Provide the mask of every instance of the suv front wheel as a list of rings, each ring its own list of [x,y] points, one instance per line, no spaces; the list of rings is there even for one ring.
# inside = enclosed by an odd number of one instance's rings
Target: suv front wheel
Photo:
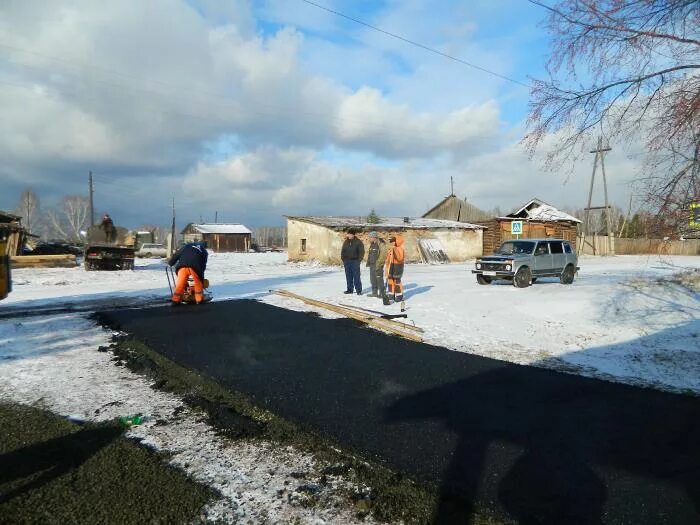
[[[514,286],[520,288],[524,288],[530,286],[532,279],[532,273],[529,267],[520,267],[516,273],[513,278],[513,282]]]
[[[572,284],[574,280],[575,276],[575,269],[573,265],[569,263],[565,268],[560,277],[560,282],[563,284]]]

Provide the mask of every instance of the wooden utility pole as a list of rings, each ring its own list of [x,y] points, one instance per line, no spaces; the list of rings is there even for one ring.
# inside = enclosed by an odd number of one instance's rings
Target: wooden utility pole
[[[93,179],[92,170],[89,173],[89,204],[90,222],[90,226],[94,226],[95,222],[94,211],[94,194]]]
[[[630,196],[628,208],[627,213],[624,218],[622,225],[618,234],[618,237],[622,237],[622,235],[624,231],[630,216],[632,207],[632,200],[633,196],[631,193]]]
[[[171,256],[175,251],[175,201],[173,195],[172,202],[172,215],[171,232],[170,251],[169,256]]]
[[[587,206],[585,209],[584,224],[584,228],[581,246],[582,252],[585,248],[586,240],[587,236],[591,235],[590,228],[590,214],[591,210],[604,210],[606,219],[608,250],[608,255],[614,255],[614,247],[610,213],[610,208],[608,199],[607,182],[604,161],[605,153],[612,150],[609,146],[603,147],[602,137],[599,137],[596,149],[590,151],[590,153],[595,153]],[[598,162],[600,162],[603,179],[604,195],[604,206],[592,206],[592,198],[595,178]],[[596,254],[595,243],[587,242],[592,248],[594,256]],[[592,235],[595,241],[595,232]]]

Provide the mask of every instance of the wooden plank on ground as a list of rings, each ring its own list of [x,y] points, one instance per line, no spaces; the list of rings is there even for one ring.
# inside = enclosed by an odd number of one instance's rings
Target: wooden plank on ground
[[[11,267],[14,269],[43,267],[47,268],[56,267],[76,267],[76,255],[66,254],[64,255],[36,255],[14,256],[11,257]]]
[[[272,293],[282,296],[299,300],[307,304],[329,310],[339,314],[353,319],[373,327],[416,342],[422,342],[422,336],[411,330],[413,327],[394,321],[386,319],[367,313],[308,298],[285,290],[271,290]]]

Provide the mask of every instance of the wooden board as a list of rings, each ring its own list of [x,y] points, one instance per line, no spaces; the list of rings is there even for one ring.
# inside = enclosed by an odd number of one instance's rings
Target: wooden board
[[[67,255],[36,255],[14,256],[10,258],[11,262],[11,266],[13,269],[24,268],[47,267],[76,267],[76,259],[75,255],[65,254]]]
[[[299,300],[307,304],[329,310],[339,314],[353,319],[373,327],[416,342],[422,342],[422,337],[415,331],[415,327],[412,327],[399,322],[386,319],[367,313],[339,306],[309,298],[283,290],[270,290],[271,293],[282,296]]]

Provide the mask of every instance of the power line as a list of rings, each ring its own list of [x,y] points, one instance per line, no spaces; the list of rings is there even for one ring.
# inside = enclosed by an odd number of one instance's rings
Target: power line
[[[500,74],[493,71],[448,54],[397,34],[390,32],[358,19],[309,0],[300,0],[303,2],[351,21],[391,37],[451,60],[481,71],[491,75],[530,89],[530,86],[520,81]]]

